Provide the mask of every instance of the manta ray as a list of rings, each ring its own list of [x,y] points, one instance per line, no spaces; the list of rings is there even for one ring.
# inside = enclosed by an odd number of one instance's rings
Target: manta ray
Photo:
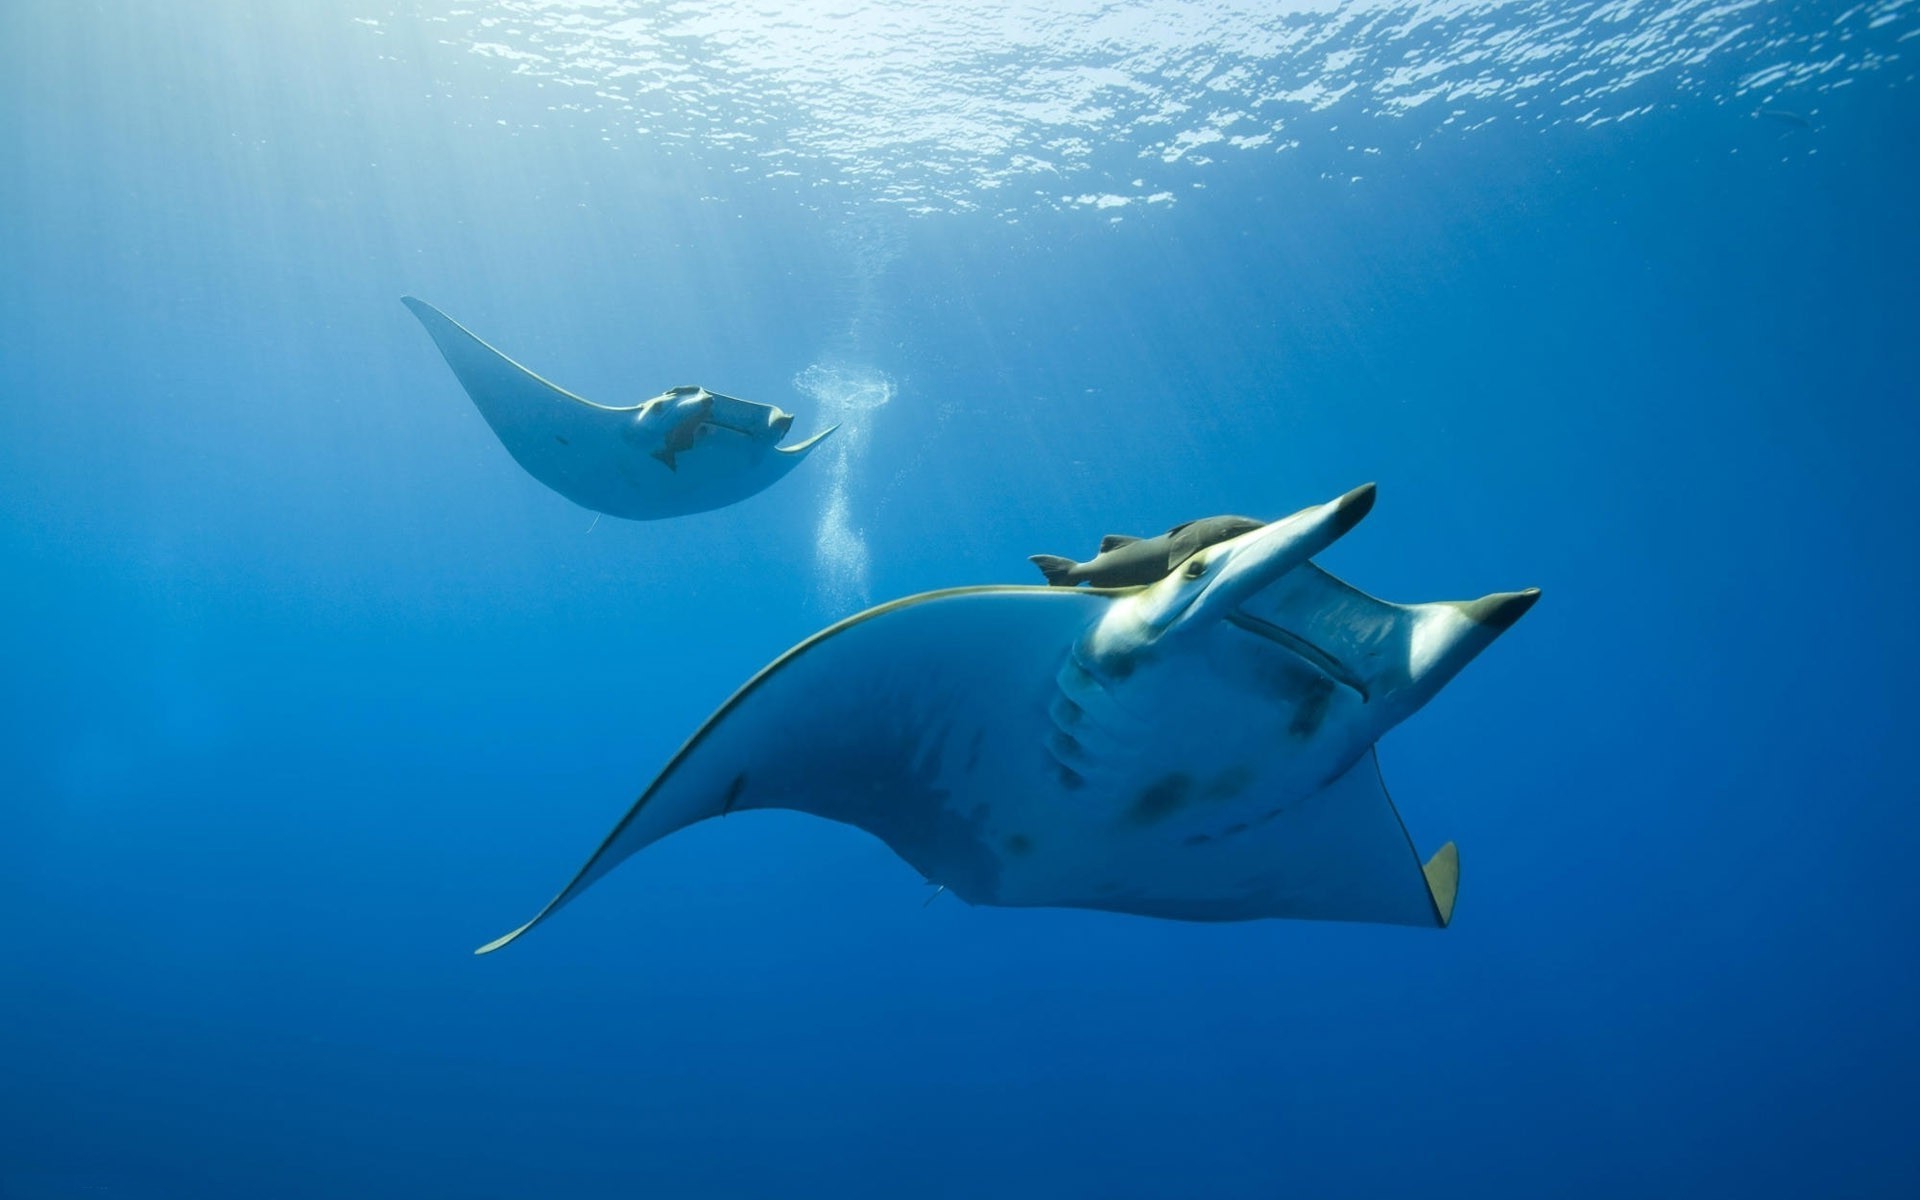
[[[939,590],[881,605],[831,626],[780,656],[741,687],[683,745],[576,876],[532,921],[477,951],[496,951],[560,909],[634,853],[695,822],[755,809],[794,809],[858,827],[877,837],[931,882],[975,905],[1072,907],[1195,921],[1296,918],[1443,927],[1452,919],[1459,861],[1451,841],[1422,861],[1378,772],[1375,745],[1533,605],[1537,589],[1467,601],[1397,606],[1365,595],[1309,562],[1368,513],[1376,494],[1370,486],[1196,550],[1178,569],[1146,587],[1110,589],[1006,585]]]
[[[509,453],[534,478],[573,502],[602,514],[633,519],[659,519],[718,509],[754,495],[782,478],[833,430],[833,426],[793,446],[779,446],[795,418],[777,407],[712,392],[697,386],[679,386],[638,404],[622,407],[597,404],[556,386],[506,356],[430,305],[409,295],[402,300],[426,328],[455,375]]]

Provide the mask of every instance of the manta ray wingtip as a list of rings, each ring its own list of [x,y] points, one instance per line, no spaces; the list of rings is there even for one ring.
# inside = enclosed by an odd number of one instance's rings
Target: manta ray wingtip
[[[778,446],[774,448],[777,453],[789,455],[801,455],[810,451],[841,426],[836,422],[808,439],[790,446]]]
[[[1517,622],[1540,599],[1541,591],[1537,587],[1514,592],[1493,594],[1467,604],[1464,610],[1473,620],[1498,632],[1503,632]]]
[[[438,325],[452,325],[458,327],[446,314],[433,305],[410,294],[400,297],[401,303],[420,321],[425,324],[437,340],[440,335],[434,332]]]
[[[1450,924],[1457,894],[1459,875],[1459,858],[1456,844],[1449,840],[1423,865],[1423,871],[1434,906],[1440,928],[1445,928]]]
[[[478,948],[472,953],[476,956],[484,956],[496,951],[516,940],[537,922],[537,918]]]
[[[1370,482],[1360,486],[1341,496],[1333,502],[1335,506],[1336,536],[1343,534],[1353,528],[1371,511],[1377,497],[1377,485]]]

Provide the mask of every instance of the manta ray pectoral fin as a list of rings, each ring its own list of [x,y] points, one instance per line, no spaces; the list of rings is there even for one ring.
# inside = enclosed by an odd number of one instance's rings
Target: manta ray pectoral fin
[[[1286,837],[1271,861],[1279,876],[1294,881],[1285,903],[1274,909],[1248,914],[1444,928],[1451,917],[1458,879],[1458,852],[1450,842],[1423,865],[1381,777],[1376,750],[1370,748],[1347,772],[1325,786],[1310,802],[1277,815]]]
[[[1099,545],[1099,553],[1105,553],[1118,548],[1136,543],[1143,539],[1128,535],[1110,534],[1103,537]]]
[[[401,302],[417,317],[479,411],[516,459],[526,452],[521,427],[531,425],[540,428],[543,437],[552,433],[556,422],[616,411],[562,389],[516,362],[431,305],[412,296],[404,296]]]
[[[1456,845],[1449,840],[1423,865],[1423,871],[1442,928],[1450,924],[1459,882],[1459,859]]]
[[[544,910],[539,916],[506,934],[476,949],[473,953],[477,956],[487,955],[509,944],[517,939],[541,919],[545,914]]]
[[[773,808],[807,813],[864,829],[940,886],[968,903],[994,903],[1002,867],[974,805],[994,795],[973,771],[989,772],[997,748],[1037,746],[1060,657],[1112,601],[1101,594],[1036,587],[991,586],[926,593],[869,609],[817,633],[777,658],[741,686],[687,740],[568,883],[531,921],[479,948],[481,955],[497,951],[553,915],[628,858],[681,829],[728,812]],[[967,789],[964,811],[949,805],[949,787]],[[1021,755],[1021,778],[1032,760]]]
[[[778,446],[774,449],[779,453],[789,455],[804,455],[840,427],[837,422],[811,437],[791,446]]]

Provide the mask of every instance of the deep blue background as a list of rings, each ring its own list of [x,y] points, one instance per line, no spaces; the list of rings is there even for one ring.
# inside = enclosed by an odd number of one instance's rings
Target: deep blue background
[[[1897,69],[1826,97],[1816,131],[1698,100],[1599,131],[1500,124],[1376,159],[1360,184],[1324,178],[1321,150],[1221,163],[1181,202],[1111,224],[1091,212],[913,218],[858,202],[816,210],[698,159],[603,151],[588,127],[511,128],[437,100],[401,67],[377,70],[340,17],[211,4],[194,14],[28,3],[0,15],[0,912],[0,1197],[662,1196],[1909,1195],[1920,1191],[1910,1083],[1920,1065],[1913,754],[1920,373],[1914,90]],[[782,814],[709,824],[654,848],[509,953],[478,961],[467,950],[525,919],[566,878],[700,717],[770,656],[838,615],[815,567],[814,531],[829,475],[813,465],[737,509],[659,525],[590,520],[514,468],[396,298],[418,293],[572,389],[607,400],[691,381],[808,412],[790,380],[824,358],[885,371],[899,386],[849,465],[849,500],[873,560],[871,596],[1030,576],[1024,557],[1222,510],[1274,516],[1375,478],[1380,506],[1325,562],[1371,592],[1413,601],[1540,585],[1544,603],[1381,750],[1400,809],[1422,847],[1457,838],[1465,867],[1458,919],[1447,933],[1286,923],[1196,927],[1091,913],[967,909],[855,831]]]

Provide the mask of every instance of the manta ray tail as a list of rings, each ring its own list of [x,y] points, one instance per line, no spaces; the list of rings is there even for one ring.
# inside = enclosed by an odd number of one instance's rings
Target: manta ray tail
[[[1081,564],[1070,559],[1047,555],[1033,555],[1029,560],[1039,568],[1045,576],[1049,585],[1056,586],[1073,586],[1074,581],[1069,578],[1069,573]]]

